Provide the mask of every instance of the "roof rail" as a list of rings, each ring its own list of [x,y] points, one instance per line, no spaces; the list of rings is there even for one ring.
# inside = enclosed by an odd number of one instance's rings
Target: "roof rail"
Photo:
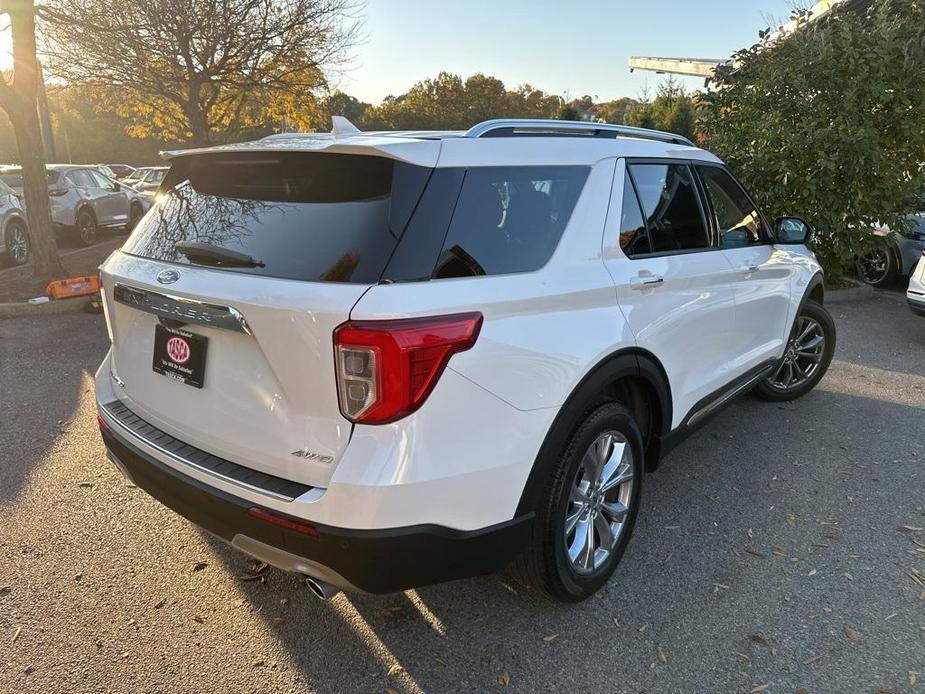
[[[476,124],[465,133],[465,137],[473,138],[490,137],[534,136],[586,136],[608,138],[624,137],[646,139],[687,146],[697,146],[690,140],[678,134],[637,127],[585,121],[575,121],[544,119],[493,119]]]

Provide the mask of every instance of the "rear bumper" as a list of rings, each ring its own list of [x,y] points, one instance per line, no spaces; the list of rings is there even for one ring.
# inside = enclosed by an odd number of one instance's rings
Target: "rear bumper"
[[[375,530],[342,529],[313,523],[317,537],[259,520],[247,514],[256,504],[207,485],[179,472],[141,451],[119,433],[104,427],[102,436],[111,458],[136,485],[185,518],[243,551],[287,570],[301,572],[343,588],[375,593],[387,593],[430,584],[495,572],[505,566],[526,544],[533,518],[531,514],[480,530],[462,531],[431,525]]]
[[[921,316],[925,316],[925,297],[915,298],[907,294],[907,302],[911,311],[915,314]]]

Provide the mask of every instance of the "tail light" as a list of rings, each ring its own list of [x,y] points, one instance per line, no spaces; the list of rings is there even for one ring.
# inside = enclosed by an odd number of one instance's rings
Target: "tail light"
[[[59,197],[63,196],[67,194],[67,189],[49,189],[48,192],[49,196],[54,197]]]
[[[339,404],[343,416],[356,423],[381,424],[397,420],[417,410],[431,393],[453,354],[470,349],[476,342],[483,319],[479,312],[422,318],[375,321],[350,321],[338,327],[334,335]]]

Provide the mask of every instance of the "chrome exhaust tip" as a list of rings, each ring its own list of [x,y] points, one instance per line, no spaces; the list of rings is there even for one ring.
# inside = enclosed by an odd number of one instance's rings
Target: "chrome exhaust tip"
[[[328,583],[321,581],[310,576],[305,576],[305,582],[314,596],[321,600],[326,600],[332,597],[338,593],[340,589]]]

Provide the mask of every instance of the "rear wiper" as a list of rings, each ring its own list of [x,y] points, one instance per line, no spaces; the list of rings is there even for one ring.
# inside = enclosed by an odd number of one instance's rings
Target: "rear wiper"
[[[199,261],[209,264],[219,266],[254,267],[265,267],[265,264],[249,255],[206,243],[194,242],[177,242],[173,248],[184,255],[193,263]]]

